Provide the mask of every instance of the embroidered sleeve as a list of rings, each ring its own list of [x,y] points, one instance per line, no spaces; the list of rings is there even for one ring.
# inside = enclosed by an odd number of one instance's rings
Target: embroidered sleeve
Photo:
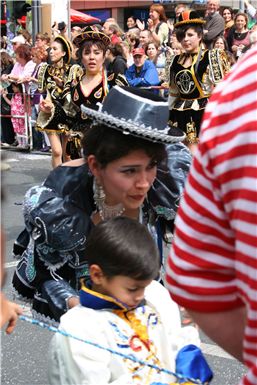
[[[126,78],[125,75],[119,74],[118,74],[115,79],[115,85],[124,86],[128,86],[128,83]]]
[[[229,59],[225,51],[223,50],[215,49],[211,49],[213,50],[209,50],[209,77],[211,82],[215,85],[221,81],[225,75],[229,72],[230,68],[230,64]]]
[[[174,101],[179,95],[180,94],[178,89],[175,83],[175,74],[173,70],[173,63],[176,56],[172,56],[168,64],[169,68],[168,69],[169,89],[169,95],[170,99],[174,102]],[[170,106],[171,108],[171,105]]]
[[[42,93],[46,90],[46,73],[48,65],[47,63],[41,65],[38,74],[38,90],[41,94]]]
[[[78,82],[80,82],[84,72],[81,66],[77,65],[72,65],[69,71],[69,73],[66,81],[64,85],[63,94],[63,96],[64,100],[67,96],[67,95],[71,93],[71,87],[75,87]]]
[[[71,259],[75,251],[84,248],[87,233],[90,225],[90,219],[88,215],[70,201],[68,201],[57,195],[52,189],[45,186],[35,186],[26,193],[24,203],[24,217],[26,228],[31,237],[35,240],[35,245],[38,255],[47,264],[53,266],[62,263],[66,260]]]

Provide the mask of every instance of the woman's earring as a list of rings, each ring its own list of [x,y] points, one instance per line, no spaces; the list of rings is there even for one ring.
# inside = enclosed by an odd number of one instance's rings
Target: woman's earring
[[[98,181],[94,177],[94,182],[93,186],[94,196],[93,194],[94,201],[98,209],[102,207],[106,196],[103,188]]]
[[[93,189],[94,193],[93,197],[98,211],[101,219],[104,220],[110,219],[119,216],[121,216],[125,210],[125,209],[122,204],[118,204],[114,206],[110,206],[105,203],[105,200],[106,196],[103,188],[95,178],[94,180]]]

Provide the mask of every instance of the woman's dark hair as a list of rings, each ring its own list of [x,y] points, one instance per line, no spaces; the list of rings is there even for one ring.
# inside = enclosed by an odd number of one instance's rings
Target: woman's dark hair
[[[177,40],[180,42],[184,39],[186,31],[191,28],[197,33],[198,37],[202,37],[203,35],[203,27],[202,25],[192,24],[186,24],[188,25],[183,25],[175,29]]]
[[[215,43],[216,45],[217,40],[221,39],[223,41],[224,45],[224,50],[227,51],[228,51],[228,45],[227,41],[223,35],[221,35],[217,36],[213,41],[212,44],[212,48],[215,48]]]
[[[102,222],[92,229],[86,244],[85,253],[89,266],[96,264],[100,267],[107,278],[111,278],[118,275],[124,276],[139,280],[143,280],[154,279],[158,277],[160,266],[160,257],[154,240],[150,234],[146,226],[135,220],[124,217],[117,217],[106,221]]]
[[[234,19],[235,25],[236,23],[236,19],[240,16],[244,17],[246,25],[246,29],[247,28],[248,22],[248,17],[246,13],[242,12],[239,11],[235,16]]]
[[[76,53],[77,57],[80,62],[82,61],[82,55],[84,50],[88,50],[89,51],[93,45],[97,46],[99,50],[103,51],[104,55],[106,52],[107,48],[104,43],[100,40],[86,40],[79,48]]]
[[[13,58],[6,52],[1,52],[1,71],[3,70],[9,65],[13,64],[14,62]]]
[[[128,17],[127,20],[130,19],[131,19],[135,22],[133,23],[136,23],[136,18],[132,15]]]
[[[167,159],[167,155],[165,145],[160,143],[155,143],[148,140],[130,135],[125,135],[121,132],[117,130],[104,125],[94,124],[86,131],[82,143],[85,159],[90,155],[94,155],[102,168],[105,168],[109,163],[129,154],[133,151],[142,150],[147,154],[152,161],[159,163]]]
[[[111,52],[114,57],[116,57],[120,55],[121,56],[123,56],[123,49],[121,45],[119,44],[112,44],[108,46],[108,50]]]
[[[230,13],[233,20],[234,14],[233,9],[230,7],[224,7],[221,13],[222,17],[225,10],[228,10]]]
[[[12,86],[13,88],[14,86],[18,88],[19,92],[21,95],[22,102],[24,105],[24,97],[22,85],[23,84],[14,82],[13,81]]]
[[[7,47],[7,42],[6,37],[5,39],[2,35],[1,37],[1,49],[6,49]]]

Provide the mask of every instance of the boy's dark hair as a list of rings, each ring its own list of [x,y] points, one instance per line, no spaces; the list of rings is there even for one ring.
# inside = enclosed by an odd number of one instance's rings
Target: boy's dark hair
[[[105,168],[109,163],[129,154],[133,151],[142,150],[149,156],[151,160],[156,161],[158,164],[167,159],[167,153],[164,144],[153,142],[137,137],[130,135],[125,135],[117,130],[111,128],[104,125],[96,124],[90,127],[85,133],[82,143],[85,158],[90,155],[94,155],[102,168]]]
[[[89,266],[96,264],[100,267],[107,278],[111,278],[118,275],[124,276],[139,280],[143,280],[154,279],[158,277],[160,266],[160,257],[154,240],[145,226],[141,224],[137,221],[126,217],[117,217],[107,221],[103,221],[92,230],[86,243],[85,253]]]

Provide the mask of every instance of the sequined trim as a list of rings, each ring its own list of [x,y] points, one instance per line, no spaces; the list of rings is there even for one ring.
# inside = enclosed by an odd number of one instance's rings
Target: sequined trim
[[[216,49],[211,49],[213,50],[209,50],[208,55],[209,55],[210,71],[210,75],[209,75],[212,82],[212,83],[216,84],[223,79],[224,76],[223,67],[226,63],[225,63],[227,59],[227,63],[228,61],[225,51],[220,50]]]

